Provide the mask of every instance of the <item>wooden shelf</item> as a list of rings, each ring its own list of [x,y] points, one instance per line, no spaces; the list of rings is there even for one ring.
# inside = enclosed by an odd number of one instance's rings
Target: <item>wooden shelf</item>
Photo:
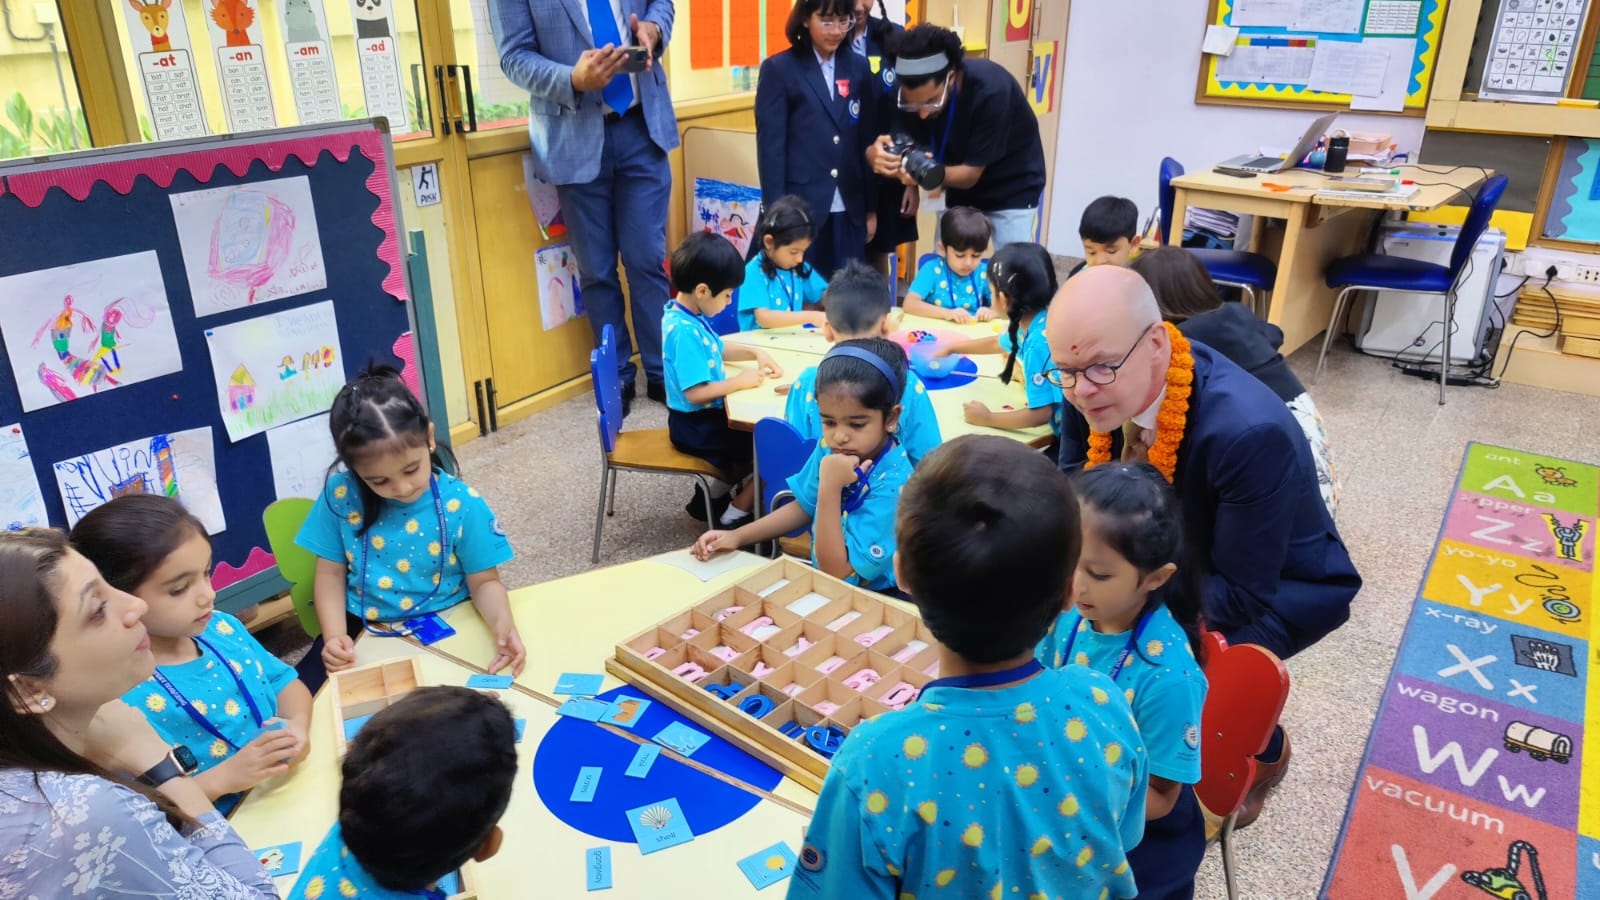
[[[1426,125],[1430,128],[1489,133],[1541,136],[1557,135],[1600,139],[1600,110],[1559,105],[1466,99],[1448,100],[1435,98],[1431,101],[1427,110]]]

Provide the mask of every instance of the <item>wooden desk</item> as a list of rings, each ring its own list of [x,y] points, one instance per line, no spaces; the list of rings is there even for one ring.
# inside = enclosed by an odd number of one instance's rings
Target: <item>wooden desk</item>
[[[1458,169],[1448,175],[1433,174],[1415,167],[1401,167],[1401,179],[1413,179],[1421,185],[1417,193],[1402,201],[1377,198],[1317,198],[1316,189],[1325,185],[1328,177],[1319,172],[1303,169],[1252,178],[1239,178],[1210,171],[1187,174],[1175,179],[1174,222],[1182,223],[1188,207],[1212,208],[1284,221],[1282,231],[1257,228],[1251,249],[1277,258],[1278,274],[1271,292],[1268,320],[1284,329],[1283,355],[1288,355],[1326,330],[1336,292],[1326,286],[1322,274],[1331,261],[1363,252],[1376,217],[1370,213],[1392,210],[1430,211],[1473,189],[1487,177],[1484,170],[1473,168]],[[1265,188],[1265,184],[1289,185],[1292,189],[1280,192]]]
[[[772,351],[776,349],[798,352],[820,357],[832,347],[820,328],[806,329],[802,325],[776,329],[762,329],[725,335],[723,340]],[[959,325],[938,319],[907,315],[899,308],[890,313],[895,332],[925,330],[970,339],[995,336],[1005,333],[1009,322],[1003,318],[989,321]],[[1004,366],[1006,356],[992,354],[970,356],[976,365],[980,376],[997,379]]]

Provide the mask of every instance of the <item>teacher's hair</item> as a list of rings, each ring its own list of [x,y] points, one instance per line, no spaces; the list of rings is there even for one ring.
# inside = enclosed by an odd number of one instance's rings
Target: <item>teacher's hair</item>
[[[930,24],[922,24],[908,30],[890,35],[887,40],[887,50],[897,60],[905,58],[920,58],[943,53],[949,62],[944,68],[924,75],[909,76],[899,73],[899,84],[904,87],[917,88],[932,82],[942,81],[950,71],[963,72],[965,48],[961,37],[951,30]]]
[[[85,515],[71,530],[71,545],[94,564],[108,584],[120,591],[134,593],[171,553],[195,535],[210,541],[203,523],[185,509],[177,499],[157,494],[131,494],[115,498]]]
[[[1132,261],[1130,268],[1144,278],[1154,294],[1164,320],[1177,322],[1218,309],[1222,303],[1217,287],[1202,264],[1193,254],[1177,247],[1159,247],[1143,253]]]

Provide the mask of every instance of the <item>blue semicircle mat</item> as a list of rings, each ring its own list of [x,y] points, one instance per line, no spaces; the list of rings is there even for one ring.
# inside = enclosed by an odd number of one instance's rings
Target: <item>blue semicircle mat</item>
[[[928,390],[942,390],[964,386],[976,380],[978,371],[976,363],[969,357],[963,355],[950,374],[940,377],[933,377],[921,376],[924,384]]]

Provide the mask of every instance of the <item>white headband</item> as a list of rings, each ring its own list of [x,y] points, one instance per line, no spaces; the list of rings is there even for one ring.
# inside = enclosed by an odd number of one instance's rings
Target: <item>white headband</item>
[[[896,59],[894,67],[898,77],[916,77],[930,75],[943,71],[952,65],[948,55],[941,51],[929,56],[919,57],[901,57]]]

